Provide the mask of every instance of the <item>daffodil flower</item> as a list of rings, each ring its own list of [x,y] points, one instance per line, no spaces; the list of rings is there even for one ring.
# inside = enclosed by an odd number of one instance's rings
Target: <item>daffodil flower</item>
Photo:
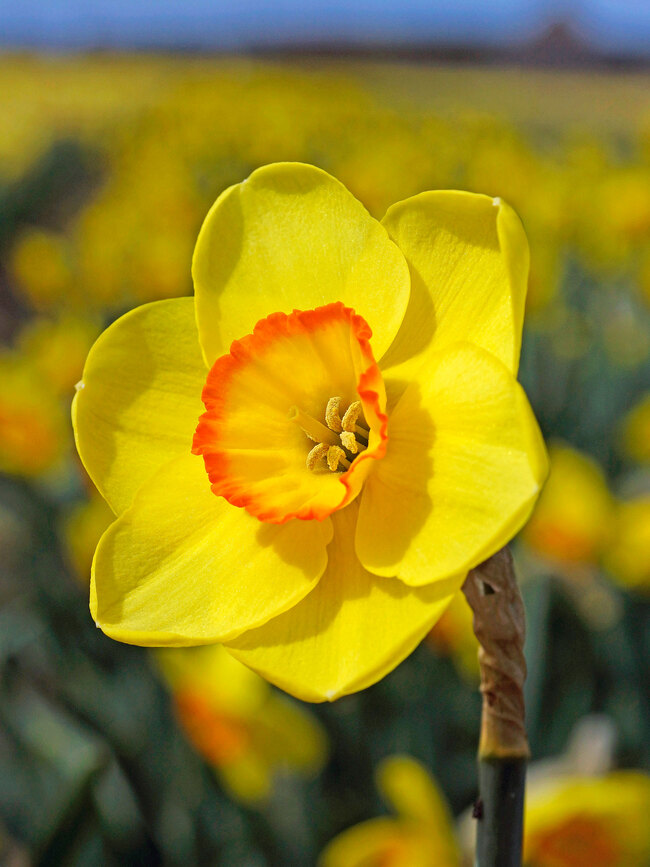
[[[639,771],[620,770],[599,777],[573,776],[544,780],[529,787],[525,819],[524,863],[533,867],[579,867],[586,864],[592,867],[642,867],[647,864],[650,856],[650,833],[647,821],[647,814],[650,807],[650,776]]]
[[[455,837],[453,818],[444,795],[426,768],[408,755],[395,755],[383,760],[376,769],[375,780],[383,799],[396,815],[378,817],[361,823],[344,831],[329,843],[319,858],[318,867],[461,867],[461,852]]]
[[[195,296],[146,304],[116,321],[91,349],[73,406],[77,447],[91,477],[118,516],[97,545],[91,585],[91,611],[98,626],[114,639],[145,645],[224,644],[233,655],[285,690],[307,700],[333,699],[372,684],[399,663],[428,632],[472,568],[503,546],[526,521],[546,473],[546,453],[528,402],[516,381],[528,263],[527,243],[518,217],[502,201],[462,192],[427,192],[392,206],[380,224],[338,181],[316,167],[289,163],[266,166],[221,194],[202,226],[193,261]]]
[[[614,501],[601,468],[592,458],[560,442],[549,444],[550,470],[547,483],[523,534],[526,544],[538,554],[556,563],[566,566],[597,563],[611,536],[614,519]]]
[[[316,719],[303,708],[291,703],[250,670],[236,660],[220,644],[204,647],[161,649],[155,652],[155,658],[172,690],[177,717],[189,740],[215,770],[224,786],[235,799],[251,804],[264,801],[272,793],[274,774],[279,771],[288,771],[308,777],[315,775],[323,765],[327,754],[327,745],[325,735]]]

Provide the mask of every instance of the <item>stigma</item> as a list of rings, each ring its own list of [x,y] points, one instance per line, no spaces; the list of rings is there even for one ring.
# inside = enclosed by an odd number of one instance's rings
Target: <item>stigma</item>
[[[343,472],[349,469],[355,457],[367,448],[369,431],[363,415],[362,405],[360,400],[351,402],[341,417],[341,405],[344,400],[340,397],[332,397],[328,400],[324,415],[325,425],[295,406],[289,410],[289,418],[299,426],[310,440],[316,443],[309,452],[306,459],[307,468],[314,471],[326,469],[332,472]]]

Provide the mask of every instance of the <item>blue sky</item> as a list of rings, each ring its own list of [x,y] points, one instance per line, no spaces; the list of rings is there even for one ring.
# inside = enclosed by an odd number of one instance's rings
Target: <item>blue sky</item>
[[[62,47],[200,44],[207,47],[235,49],[257,44],[334,40],[353,42],[368,41],[400,43],[425,40],[506,43],[534,33],[543,23],[560,18],[571,20],[592,42],[607,49],[650,54],[650,0],[436,0],[304,0],[20,0],[12,3],[4,0],[0,30],[0,45]]]

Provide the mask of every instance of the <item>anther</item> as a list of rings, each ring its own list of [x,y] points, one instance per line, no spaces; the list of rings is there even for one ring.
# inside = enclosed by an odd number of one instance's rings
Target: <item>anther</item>
[[[345,458],[345,453],[341,447],[337,446],[330,446],[327,453],[327,463],[330,470],[334,472],[337,470],[340,464],[346,469],[350,467],[350,462]]]
[[[326,458],[328,452],[331,447],[326,443],[319,443],[311,449],[306,458],[306,465],[309,470],[315,470],[319,462]]]
[[[341,423],[344,431],[353,432],[357,429],[357,421],[362,413],[362,406],[361,401],[354,401],[348,408],[344,415]],[[367,432],[365,432],[367,437]]]
[[[365,450],[366,446],[358,442],[353,432],[344,431],[340,435],[341,442],[345,449],[354,454],[358,453]]]
[[[342,399],[341,397],[331,397],[328,401],[326,408],[325,415],[326,422],[329,428],[339,434],[343,429],[340,414],[340,406]]]

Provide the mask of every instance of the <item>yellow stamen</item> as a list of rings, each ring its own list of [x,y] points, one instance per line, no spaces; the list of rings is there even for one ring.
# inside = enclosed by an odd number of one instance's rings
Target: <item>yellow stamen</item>
[[[367,447],[356,440],[354,433],[345,431],[340,434],[341,442],[344,448],[353,454],[357,454],[361,451],[364,451]]]
[[[334,396],[328,400],[325,413],[326,426],[295,406],[289,410],[289,418],[297,424],[316,445],[309,452],[306,459],[307,468],[314,471],[319,469],[319,464],[325,461],[330,471],[335,472],[348,469],[351,464],[346,452],[353,457],[366,449],[370,432],[356,424],[359,417],[365,423],[362,413],[362,405],[360,401],[353,402],[348,408],[342,420],[340,414],[340,405],[343,398]],[[361,437],[363,441],[359,443],[357,436]]]
[[[345,453],[341,447],[334,445],[328,449],[327,456],[327,463],[330,470],[334,472],[338,469],[340,463],[345,469],[349,468],[350,462],[345,458]]]
[[[323,443],[319,443],[313,447],[308,454],[306,460],[306,465],[308,469],[313,470],[317,468],[318,463],[325,459],[330,448],[329,444]]]
[[[342,424],[340,416],[340,406],[342,399],[341,397],[331,397],[328,402],[325,413],[326,423],[330,429],[338,433],[342,432]]]
[[[359,427],[356,423],[362,413],[362,406],[361,401],[354,401],[348,408],[344,415],[341,423],[344,431],[353,432],[357,432],[364,435],[367,440],[368,435],[367,431]]]
[[[327,443],[333,446],[338,446],[339,438],[334,432],[295,406],[289,410],[289,419],[297,423],[309,438],[318,443]]]

